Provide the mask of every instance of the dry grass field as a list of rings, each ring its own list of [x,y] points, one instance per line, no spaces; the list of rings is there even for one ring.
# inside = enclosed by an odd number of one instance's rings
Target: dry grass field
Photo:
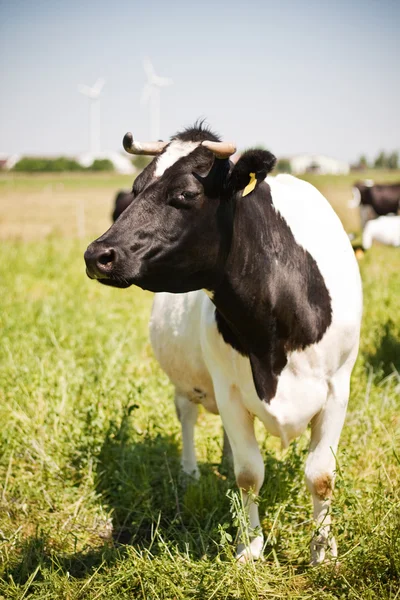
[[[76,174],[33,175],[7,174],[0,177],[0,239],[11,239],[25,241],[42,240],[49,236],[68,238],[96,236],[110,225],[112,201],[118,189],[131,189],[132,181],[131,176]]]
[[[259,427],[258,434],[266,466],[266,477],[259,500],[266,543],[263,561],[243,567],[235,563],[232,519],[236,498],[232,474],[221,469],[221,429],[218,417],[201,412],[196,438],[202,478],[198,484],[184,481],[179,470],[180,432],[173,405],[171,386],[153,359],[147,331],[152,295],[137,289],[117,290],[101,286],[86,278],[83,257],[86,244],[108,228],[114,192],[131,186],[130,178],[106,175],[17,176],[0,174],[0,331],[0,599],[141,599],[154,600],[291,599],[400,600],[400,249],[373,247],[360,262],[365,301],[360,353],[353,375],[349,409],[337,458],[337,480],[333,510],[335,533],[339,545],[340,565],[308,566],[312,508],[302,475],[309,435],[304,435],[285,451]],[[306,177],[328,197],[348,231],[358,231],[357,211],[346,209],[355,176],[327,177],[312,175]],[[400,179],[400,172],[363,174],[381,180]]]
[[[130,189],[132,185],[132,176],[101,174],[68,174],[25,175],[19,174],[0,174],[0,239],[39,240],[51,235],[68,238],[81,237],[93,237],[104,231],[109,225],[113,198],[118,189]],[[360,174],[350,174],[346,176],[325,176],[309,174],[302,177],[318,188],[330,202],[340,217],[347,231],[357,231],[360,227],[359,217],[357,209],[348,209],[347,204],[352,195],[352,184],[358,179],[371,178],[378,182],[400,181],[400,171],[367,171]]]

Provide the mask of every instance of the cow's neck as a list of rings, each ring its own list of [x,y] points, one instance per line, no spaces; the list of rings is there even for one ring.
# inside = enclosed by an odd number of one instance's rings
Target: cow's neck
[[[288,225],[272,205],[270,189],[267,184],[261,184],[249,198],[240,198],[236,204],[231,249],[225,265],[221,282],[214,291],[213,301],[217,309],[216,314],[218,328],[225,341],[250,359],[255,386],[260,399],[268,401],[275,395],[279,375],[287,362],[287,356],[290,351],[303,349],[307,346],[320,340],[331,322],[331,305],[329,293],[316,263],[309,253],[297,244]]]

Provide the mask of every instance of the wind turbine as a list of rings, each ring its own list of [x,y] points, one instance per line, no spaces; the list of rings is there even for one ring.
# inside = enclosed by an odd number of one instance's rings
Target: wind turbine
[[[89,145],[91,154],[98,155],[100,151],[100,95],[106,80],[99,78],[92,87],[85,85],[78,85],[78,91],[89,98],[90,103],[89,106]]]
[[[147,81],[142,91],[141,102],[142,105],[149,105],[150,113],[150,139],[157,142],[160,138],[160,89],[163,87],[167,87],[173,83],[172,79],[158,76],[155,72],[154,67],[149,58],[145,58],[143,62],[143,66],[147,77]]]

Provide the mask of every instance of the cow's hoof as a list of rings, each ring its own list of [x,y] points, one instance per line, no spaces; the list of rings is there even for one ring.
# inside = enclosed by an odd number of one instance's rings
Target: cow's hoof
[[[311,566],[316,566],[326,562],[337,561],[337,546],[335,538],[331,535],[329,538],[319,535],[313,538],[311,542]]]
[[[264,540],[262,536],[254,537],[248,546],[242,543],[238,545],[236,556],[237,563],[245,564],[255,560],[259,560],[262,556],[263,546]]]
[[[198,481],[200,478],[200,472],[197,466],[198,465],[193,466],[183,465],[182,463],[182,469],[184,477],[190,482],[192,480]]]

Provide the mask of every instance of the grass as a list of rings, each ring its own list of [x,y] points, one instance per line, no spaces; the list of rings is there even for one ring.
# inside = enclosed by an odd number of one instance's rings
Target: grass
[[[220,468],[222,439],[219,418],[202,412],[196,434],[202,477],[199,483],[187,483],[179,472],[180,431],[173,407],[171,386],[152,357],[147,330],[152,296],[137,289],[115,290],[92,283],[85,276],[82,255],[88,240],[108,227],[112,195],[126,181],[100,176],[52,178],[18,178],[10,187],[2,181],[0,237],[2,254],[0,286],[0,423],[0,598],[74,599],[119,598],[184,600],[193,599],[400,599],[400,254],[398,249],[373,247],[360,263],[364,283],[365,303],[360,355],[353,374],[350,406],[338,453],[338,473],[333,512],[341,567],[308,567],[312,509],[302,473],[309,438],[305,435],[282,452],[278,441],[257,428],[266,466],[266,479],[260,496],[260,511],[266,541],[265,561],[242,567],[233,560],[235,530],[231,523],[235,504],[233,475]],[[314,181],[330,198],[348,196],[350,180],[321,178]],[[84,197],[86,222],[83,239],[77,238],[76,205]]]

